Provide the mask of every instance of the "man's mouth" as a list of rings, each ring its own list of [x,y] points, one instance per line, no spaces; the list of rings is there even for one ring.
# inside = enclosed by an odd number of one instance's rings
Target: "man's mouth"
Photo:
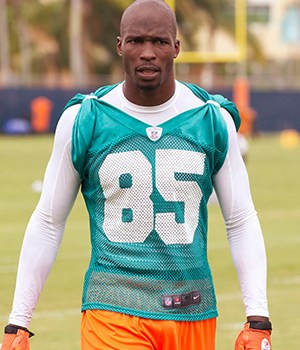
[[[160,71],[158,67],[154,66],[141,66],[137,68],[137,72],[145,76],[150,76],[154,75]]]

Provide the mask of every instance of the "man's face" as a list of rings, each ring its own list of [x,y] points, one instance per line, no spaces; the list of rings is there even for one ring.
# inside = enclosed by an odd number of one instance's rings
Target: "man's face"
[[[118,52],[122,57],[125,74],[125,81],[128,87],[141,90],[145,92],[149,91],[162,93],[168,88],[169,84],[174,82],[174,76],[173,69],[174,59],[179,52],[179,41],[175,39],[175,34],[172,30],[171,22],[164,11],[156,11],[150,6],[137,6],[129,15],[122,27],[121,37],[118,37],[117,48]]]

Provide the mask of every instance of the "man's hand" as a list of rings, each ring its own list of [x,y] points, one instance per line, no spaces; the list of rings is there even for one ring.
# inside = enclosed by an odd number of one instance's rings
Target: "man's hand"
[[[29,341],[29,337],[33,336],[33,333],[32,333],[25,328],[9,324],[5,327],[4,336],[2,341],[2,345],[0,345],[0,349],[3,350],[29,350],[30,348]]]
[[[272,327],[270,322],[257,322],[247,322],[244,326],[243,330],[240,333],[235,343],[234,350],[272,350],[270,337],[271,335]]]

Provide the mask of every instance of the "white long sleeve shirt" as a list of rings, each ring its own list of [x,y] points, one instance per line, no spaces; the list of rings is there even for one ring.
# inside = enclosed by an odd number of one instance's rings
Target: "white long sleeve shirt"
[[[45,173],[41,197],[31,217],[26,230],[20,256],[13,306],[9,319],[10,323],[28,327],[43,287],[56,257],[63,235],[66,222],[75,200],[80,187],[80,178],[72,163],[71,156],[71,141],[73,124],[80,105],[74,105],[66,110],[61,116],[55,133],[53,150]],[[240,283],[246,315],[268,316],[268,309],[266,291],[266,257],[263,237],[260,225],[251,196],[247,172],[239,150],[236,130],[232,119],[228,112],[222,109],[222,114],[227,124],[229,139],[228,153],[222,167],[214,177],[213,181],[224,219],[230,248]],[[121,84],[107,94],[102,99],[134,117],[153,126],[160,124],[186,110],[197,107],[204,103],[198,98],[183,84],[176,82],[176,88],[174,96],[164,104],[153,107],[144,107],[133,104],[126,99],[123,93]]]

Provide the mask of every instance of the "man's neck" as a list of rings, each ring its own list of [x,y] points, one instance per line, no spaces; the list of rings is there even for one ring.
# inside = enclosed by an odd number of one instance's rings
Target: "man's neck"
[[[123,92],[126,99],[133,103],[137,105],[146,106],[155,106],[160,105],[168,101],[174,95],[175,91],[175,80],[174,80],[166,86],[161,88],[149,89],[144,89],[136,87],[129,83],[125,81],[123,85]]]

